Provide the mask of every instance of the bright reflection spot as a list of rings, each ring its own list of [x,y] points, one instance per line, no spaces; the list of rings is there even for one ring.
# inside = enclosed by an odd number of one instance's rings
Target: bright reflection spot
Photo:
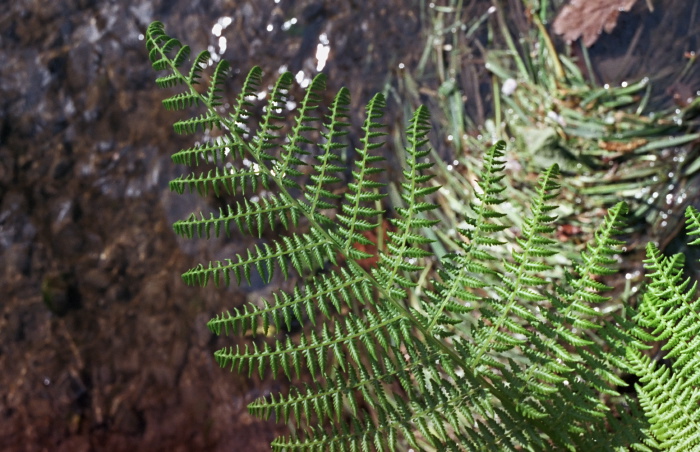
[[[628,86],[628,82],[627,81],[623,81],[621,84],[621,88],[622,87],[624,88]]]
[[[266,28],[266,29],[268,32],[272,32],[274,28],[275,27],[271,24],[268,24]]]
[[[222,34],[223,30],[231,24],[233,20],[231,17],[225,16],[221,16],[217,21],[212,28],[212,34],[218,37]]]
[[[210,58],[207,63],[208,66],[212,66],[216,62],[220,61],[221,58],[214,47],[214,46],[209,45],[211,46],[206,47],[210,54]]]
[[[208,46],[207,50],[208,50],[211,56],[207,64],[210,66],[221,60],[221,55],[227,50],[227,39],[222,35],[224,30],[233,22],[233,18],[226,16],[222,16],[216,21],[211,30],[213,35],[218,38],[218,45],[219,49],[217,53],[216,49],[212,46]]]
[[[566,123],[562,116],[557,113],[553,111],[549,111],[547,114],[547,117],[563,127],[564,126],[566,126]]]
[[[292,18],[292,19],[285,21],[282,25],[281,29],[284,31],[288,31],[291,27],[297,23],[297,19],[296,18]]]
[[[399,63],[398,67],[400,68],[398,69],[404,69],[405,67],[404,63]]]
[[[502,86],[501,91],[504,96],[509,96],[513,94],[516,90],[517,88],[517,82],[514,78],[509,78],[504,81]]]
[[[295,79],[300,86],[301,88],[305,88],[309,86],[311,81],[311,78],[307,77],[302,69],[295,75]]]
[[[138,40],[140,41],[144,40],[144,36],[143,34],[139,34],[138,36]]]
[[[325,66],[329,55],[330,49],[329,41],[326,33],[322,33],[319,38],[319,42],[316,53],[317,63],[316,70],[320,72]]]

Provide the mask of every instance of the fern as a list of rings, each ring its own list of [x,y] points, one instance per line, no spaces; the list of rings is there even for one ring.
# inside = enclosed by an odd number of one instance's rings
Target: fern
[[[438,226],[430,212],[438,207],[431,198],[440,187],[431,182],[428,139],[429,111],[420,106],[407,123],[399,205],[393,206],[384,246],[379,247],[370,232],[381,229],[387,216],[381,176],[384,98],[379,93],[368,102],[354,162],[343,161],[344,138],[350,131],[348,90],[340,89],[327,109],[322,106],[323,74],[313,79],[292,118],[285,116],[294,77],[283,73],[262,102],[263,74],[257,66],[248,73],[235,103],[223,109],[223,91],[229,67],[223,60],[214,67],[206,90],[197,89],[210,58],[204,51],[186,68],[190,49],[167,35],[161,22],[150,25],[145,40],[154,69],[168,73],[156,80],[159,87],[180,90],[163,102],[166,109],[200,109],[199,113],[173,124],[177,133],[209,132],[206,141],[173,154],[174,162],[200,168],[171,182],[172,190],[225,197],[227,204],[216,213],[195,212],[174,224],[175,233],[189,238],[249,234],[258,239],[245,253],[195,267],[182,275],[187,284],[249,284],[254,271],[267,283],[276,272],[299,283],[289,290],[276,289],[269,299],[236,307],[213,318],[208,325],[215,334],[260,335],[247,343],[221,349],[214,354],[222,368],[289,379],[290,390],[253,401],[250,412],[292,425],[291,433],[272,442],[275,450],[503,450],[638,450],[699,448],[697,331],[700,321],[692,287],[681,276],[682,256],[666,258],[650,244],[647,263],[652,279],[638,313],[628,306],[622,316],[604,317],[598,306],[609,301],[602,278],[615,273],[616,256],[622,253],[624,243],[615,238],[624,226],[625,204],[611,208],[589,245],[565,275],[558,278],[550,258],[559,252],[553,231],[560,173],[556,164],[542,174],[523,227],[514,241],[507,241],[509,225],[500,207],[505,201],[503,142],[493,145],[486,155],[458,252],[436,258],[425,230]],[[666,341],[670,369],[650,359],[643,352],[652,341]],[[622,372],[639,374],[638,399],[618,395]],[[700,234],[700,214],[688,210],[689,233]],[[511,248],[510,259],[497,260],[494,246]],[[291,333],[293,324],[303,325],[300,333]],[[362,264],[369,257],[376,265]]]
[[[641,378],[637,389],[641,404],[651,424],[650,429],[654,444],[661,448],[676,451],[700,450],[700,367],[700,305],[696,297],[697,282],[683,276],[685,258],[682,253],[665,258],[655,245],[650,243],[647,247],[647,257],[645,263],[652,281],[645,292],[638,316],[639,324],[652,330],[653,340],[666,342],[660,349],[667,352],[664,358],[672,363],[667,365],[656,362],[637,351],[630,351],[630,359]],[[700,212],[690,206],[686,212],[688,236],[700,234]],[[700,240],[696,239],[690,244],[699,244]]]

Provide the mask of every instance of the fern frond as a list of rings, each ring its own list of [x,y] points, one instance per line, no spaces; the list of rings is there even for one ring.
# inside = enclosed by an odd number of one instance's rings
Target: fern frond
[[[266,229],[274,230],[279,223],[287,230],[298,225],[298,221],[301,214],[295,204],[283,194],[277,195],[271,194],[256,201],[249,201],[245,198],[243,203],[237,202],[235,204],[226,206],[226,212],[220,207],[217,217],[211,212],[208,219],[200,211],[198,219],[197,214],[193,213],[185,220],[178,220],[173,225],[174,231],[179,235],[189,238],[200,237],[209,239],[213,228],[215,237],[219,237],[223,232],[228,238],[231,234],[231,223],[235,224],[241,232],[248,232],[260,238]]]
[[[372,151],[384,144],[376,139],[386,134],[381,131],[383,125],[375,121],[382,117],[385,104],[383,96],[377,95],[367,105],[367,115],[362,128],[363,134],[361,139],[362,147],[356,150],[359,156],[352,174],[354,181],[348,184],[348,191],[345,195],[345,201],[341,206],[341,212],[336,215],[341,224],[336,237],[343,246],[343,254],[350,255],[355,244],[370,245],[376,245],[360,233],[379,227],[378,216],[384,212],[372,206],[387,195],[376,192],[386,184],[374,181],[370,177],[384,171],[373,165],[384,160],[381,156],[373,155]]]
[[[542,281],[535,275],[541,270],[551,270],[551,266],[540,261],[540,258],[551,256],[553,252],[548,247],[554,242],[541,234],[550,233],[555,229],[548,224],[555,219],[547,214],[555,208],[546,203],[556,195],[558,185],[555,180],[559,173],[558,168],[555,164],[541,176],[537,194],[531,207],[532,215],[525,220],[522,237],[516,240],[521,250],[512,252],[513,263],[503,262],[509,274],[499,274],[502,284],[493,287],[499,297],[491,300],[490,306],[494,311],[485,311],[484,318],[489,320],[490,325],[484,323],[475,336],[478,346],[475,351],[473,365],[478,366],[482,357],[492,349],[502,352],[508,350],[517,345],[525,344],[525,329],[509,319],[517,309],[517,313],[531,321],[536,319],[517,306],[521,299],[529,303],[535,303],[548,300],[545,296],[532,288],[537,286],[530,283]]]
[[[200,111],[174,124],[177,133],[198,133],[215,128],[220,135],[174,153],[174,162],[201,168],[171,181],[172,191],[231,196],[217,212],[197,212],[174,224],[175,232],[185,237],[253,235],[255,241],[245,252],[195,267],[182,275],[187,284],[250,283],[253,271],[267,284],[278,271],[293,287],[273,290],[270,296],[221,313],[207,323],[213,333],[252,336],[246,344],[223,348],[214,353],[219,365],[250,374],[283,376],[291,382],[289,391],[260,398],[249,405],[252,414],[294,424],[293,433],[272,443],[275,450],[562,450],[617,450],[665,447],[691,451],[698,443],[697,424],[700,315],[694,298],[695,286],[682,276],[683,257],[664,258],[653,246],[648,249],[647,265],[652,280],[637,315],[629,308],[609,320],[597,306],[611,302],[602,278],[612,274],[623,243],[615,238],[623,227],[624,204],[612,208],[579,260],[559,281],[549,259],[558,253],[553,224],[559,173],[556,165],[543,173],[520,231],[509,229],[504,213],[504,142],[495,143],[486,153],[457,251],[438,258],[429,249],[437,184],[431,181],[428,139],[430,121],[427,109],[419,106],[406,126],[405,164],[392,217],[381,204],[386,194],[380,179],[385,98],[378,94],[369,101],[353,163],[348,165],[346,137],[350,131],[349,92],[342,87],[326,111],[321,104],[326,79],[320,74],[311,82],[298,106],[291,101],[293,75],[283,73],[272,86],[264,83],[260,67],[250,70],[232,107],[222,109],[229,64],[221,62],[209,70],[210,54],[200,52],[187,73],[180,72],[191,52],[156,22],[148,28],[146,43],[153,68],[169,72],[156,80],[159,87],[181,90],[163,102],[168,110],[197,106]],[[642,377],[638,390],[641,409],[632,398],[618,406],[609,400],[620,398],[615,386],[626,385],[619,373],[632,370]],[[658,365],[642,354],[650,340],[663,340],[673,370]],[[686,219],[691,236],[700,234],[700,213],[689,209]],[[381,248],[371,233],[384,227],[386,217],[390,224]],[[502,262],[494,251],[497,246],[511,252]],[[649,422],[634,419],[643,410]],[[368,267],[361,261],[371,257],[377,261]],[[505,238],[517,234],[511,246]]]
[[[204,143],[197,144],[191,148],[180,150],[172,155],[172,159],[174,163],[190,166],[197,166],[207,164],[222,165],[230,158],[229,155],[233,156],[240,155],[241,144],[232,141],[230,136],[225,135],[216,138]]]
[[[217,64],[210,83],[209,88],[207,91],[206,100],[207,105],[214,107],[222,105],[221,98],[222,100],[221,94],[223,91],[223,84],[225,79],[229,74],[230,66],[226,60],[220,60]],[[191,82],[195,77],[191,74],[190,78]],[[196,65],[192,67],[198,66]]]
[[[236,259],[228,259],[224,262],[218,261],[210,262],[207,267],[200,265],[182,274],[183,280],[188,284],[205,286],[212,278],[216,286],[223,285],[228,286],[231,281],[232,272],[239,286],[244,278],[249,285],[251,280],[251,271],[255,268],[264,282],[269,283],[272,279],[275,267],[282,271],[285,278],[289,277],[290,265],[298,274],[303,276],[306,270],[311,271],[323,267],[326,262],[335,262],[335,250],[324,235],[313,228],[309,233],[301,234],[293,234],[271,243],[264,243],[247,250],[245,258],[237,253]]]
[[[298,171],[300,166],[306,166],[306,163],[300,158],[305,155],[309,155],[308,151],[303,150],[301,146],[312,144],[311,140],[304,135],[315,130],[313,124],[321,119],[313,115],[315,111],[319,109],[319,103],[321,99],[320,92],[325,89],[325,75],[320,72],[311,82],[307,89],[304,97],[298,110],[291,133],[287,136],[288,142],[282,146],[283,150],[280,157],[279,162],[273,165],[272,172],[278,174],[285,187],[295,189],[301,189],[300,185],[292,178],[302,176],[302,172]]]
[[[195,106],[199,105],[201,100],[198,94],[185,92],[186,93],[180,93],[163,100],[163,104],[166,110],[183,110]],[[178,134],[179,133],[183,133],[181,126],[176,130]]]
[[[336,164],[340,158],[335,152],[346,145],[337,141],[349,133],[346,129],[348,125],[348,106],[350,102],[349,94],[346,89],[341,89],[336,95],[330,108],[331,110],[321,134],[325,141],[321,147],[322,153],[314,158],[319,162],[312,166],[314,170],[310,178],[312,183],[306,186],[304,196],[307,200],[301,205],[306,213],[311,216],[320,224],[329,225],[334,221],[320,212],[324,209],[331,209],[335,207],[335,201],[341,197],[333,192],[331,185],[339,183],[343,179],[339,176],[345,168]]]
[[[235,103],[227,121],[230,125],[229,129],[234,132],[234,137],[239,138],[236,134],[245,134],[247,130],[242,127],[246,126],[248,120],[253,113],[254,105],[251,101],[257,98],[256,93],[259,91],[262,84],[262,68],[254,66],[248,73]]]
[[[407,137],[409,146],[406,148],[408,168],[402,172],[405,180],[402,184],[403,192],[402,197],[406,207],[395,207],[397,218],[389,219],[396,231],[387,231],[388,239],[386,252],[381,252],[378,267],[373,270],[373,274],[380,284],[384,287],[393,289],[392,294],[397,297],[404,298],[406,289],[415,287],[415,283],[408,278],[403,276],[403,272],[414,272],[422,270],[424,266],[414,263],[417,259],[426,257],[432,254],[420,247],[432,242],[421,234],[421,228],[433,226],[437,222],[422,217],[422,213],[438,208],[435,204],[423,202],[423,197],[437,190],[438,187],[427,187],[423,185],[431,179],[433,175],[424,175],[423,172],[433,164],[420,162],[430,151],[424,146],[427,142],[426,138],[429,128],[429,115],[425,107],[419,107],[409,122]]]
[[[273,293],[273,303],[262,299],[262,307],[252,304],[245,305],[242,309],[238,308],[223,313],[208,322],[209,329],[216,334],[241,334],[248,332],[254,335],[259,332],[267,336],[272,328],[276,331],[291,330],[292,321],[295,320],[301,324],[308,320],[315,325],[318,311],[330,319],[347,307],[352,307],[356,300],[369,300],[372,296],[372,287],[363,275],[354,275],[341,268],[337,273],[327,275],[321,274],[309,281],[303,289],[295,288],[292,293],[281,291]]]
[[[146,45],[153,68],[158,71],[165,70],[172,66],[179,67],[185,62],[190,51],[188,46],[183,46],[180,41],[167,35],[164,26],[161,22],[156,21],[149,25],[146,35]],[[169,55],[174,48],[178,48],[178,52],[174,58],[170,58]]]
[[[198,131],[205,132],[211,131],[215,128],[221,128],[220,116],[212,112],[208,112],[197,117],[182,121],[175,122],[173,126],[176,133],[179,134],[193,134]]]
[[[674,451],[700,450],[700,361],[700,303],[697,298],[697,283],[683,276],[684,257],[681,253],[665,258],[654,244],[650,243],[647,248],[646,268],[650,271],[647,275],[651,280],[644,295],[637,319],[640,325],[650,328],[655,341],[666,341],[661,350],[667,351],[665,358],[671,365],[665,365],[644,355],[638,350],[630,349],[628,355],[636,374],[640,377],[640,383],[636,387],[640,401],[650,423],[649,429],[661,448]],[[688,235],[700,234],[700,213],[691,206],[686,211]]]
[[[499,196],[506,189],[500,182],[503,177],[502,173],[505,163],[502,159],[504,154],[505,142],[498,142],[488,150],[478,184],[481,191],[474,194],[476,200],[471,207],[476,216],[464,219],[471,227],[460,231],[469,241],[459,243],[464,253],[458,254],[449,254],[444,257],[444,267],[439,272],[442,281],[435,281],[435,291],[428,291],[426,295],[430,302],[425,304],[424,308],[429,316],[427,320],[427,330],[432,331],[444,317],[444,311],[464,314],[475,308],[482,298],[473,292],[490,285],[483,279],[490,275],[496,275],[495,271],[482,261],[492,261],[496,259],[484,249],[488,247],[500,245],[504,243],[494,238],[493,234],[504,230],[507,226],[493,222],[506,215],[494,210],[493,206],[503,203],[505,199]]]
[[[293,76],[289,73],[284,73],[278,79],[270,93],[267,105],[265,106],[262,119],[255,135],[251,141],[252,150],[255,157],[258,161],[262,163],[276,160],[276,157],[268,153],[269,150],[279,145],[276,141],[280,138],[276,132],[282,127],[278,123],[285,119],[281,114],[285,109],[290,87],[293,81]]]
[[[259,165],[251,164],[250,167],[240,169],[232,168],[221,169],[218,167],[205,173],[192,173],[186,176],[180,176],[170,181],[169,185],[171,190],[181,194],[187,190],[191,193],[195,191],[201,196],[207,196],[211,189],[217,197],[221,195],[222,191],[228,194],[239,194],[256,193],[260,187],[267,189],[271,188],[269,178],[265,172],[261,171]]]
[[[199,84],[199,79],[201,78],[203,70],[208,67],[208,63],[211,59],[211,55],[209,51],[205,50],[199,53],[191,67],[190,71],[186,80],[192,85]]]
[[[694,207],[690,206],[685,212],[686,220],[686,231],[688,236],[700,235],[700,212]],[[696,245],[700,244],[700,237],[688,243],[688,245]]]

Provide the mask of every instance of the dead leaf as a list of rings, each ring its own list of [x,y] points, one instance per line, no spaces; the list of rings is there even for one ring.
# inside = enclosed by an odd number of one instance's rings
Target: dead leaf
[[[593,45],[604,29],[608,34],[615,28],[619,13],[629,11],[637,0],[571,0],[569,4],[563,7],[553,24],[554,33],[562,35],[569,43],[583,36],[583,42],[586,47]]]
[[[633,151],[642,146],[647,144],[649,140],[642,138],[637,138],[626,141],[609,141],[599,140],[598,143],[599,147],[607,151],[619,153],[627,153]]]

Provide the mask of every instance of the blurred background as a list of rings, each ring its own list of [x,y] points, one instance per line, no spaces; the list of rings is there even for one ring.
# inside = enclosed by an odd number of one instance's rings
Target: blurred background
[[[53,451],[129,450],[212,450],[269,451],[269,442],[285,428],[250,416],[245,406],[256,398],[281,388],[281,383],[242,376],[217,367],[212,352],[235,339],[213,337],[205,323],[217,313],[259,296],[264,287],[213,290],[186,287],[179,274],[200,262],[226,257],[247,248],[245,239],[185,241],[175,236],[170,225],[204,204],[193,196],[176,196],[168,190],[168,181],[179,174],[168,155],[192,144],[191,138],[174,135],[171,124],[184,114],[165,111],[160,102],[166,94],[155,88],[153,71],[147,57],[143,34],[151,20],[163,21],[169,34],[191,45],[194,54],[208,48],[215,59],[227,58],[234,69],[230,95],[253,64],[261,66],[271,82],[281,71],[290,70],[302,85],[320,71],[329,74],[328,99],[343,85],[352,91],[353,123],[361,125],[362,107],[375,92],[385,92],[390,102],[385,122],[400,126],[415,104],[428,104],[438,129],[453,130],[456,111],[465,134],[477,138],[495,112],[494,103],[500,88],[486,64],[486,47],[506,44],[494,37],[500,14],[516,39],[533,27],[531,13],[521,0],[428,2],[416,0],[332,1],[284,0],[187,0],[107,1],[73,0],[42,1],[14,0],[0,11],[0,410],[0,450]],[[640,1],[614,21],[618,24],[589,47],[592,83],[601,86],[652,77],[649,108],[674,109],[693,102],[700,86],[694,61],[700,31],[695,0],[670,0],[653,4]],[[442,139],[435,142],[436,153],[447,163],[469,155],[468,140]],[[551,16],[565,4],[561,0],[548,6]],[[445,102],[456,89],[458,104]],[[557,49],[565,42],[552,34]]]

